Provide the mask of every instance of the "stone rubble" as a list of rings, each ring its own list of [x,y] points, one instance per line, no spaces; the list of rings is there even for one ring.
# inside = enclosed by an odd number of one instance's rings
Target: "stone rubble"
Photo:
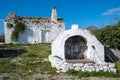
[[[56,68],[58,73],[61,72],[65,72],[70,69],[73,69],[77,71],[83,70],[82,71],[88,72],[97,71],[95,72],[103,71],[107,71],[111,72],[116,73],[117,70],[115,68],[115,64],[111,63],[102,62],[98,63],[68,63],[63,60],[58,58],[58,57],[53,56],[49,56],[49,60],[51,63],[52,67],[55,67]]]

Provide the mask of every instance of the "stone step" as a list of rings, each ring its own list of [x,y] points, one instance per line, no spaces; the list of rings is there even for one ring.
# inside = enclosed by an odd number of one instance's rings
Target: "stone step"
[[[71,63],[92,63],[94,61],[87,59],[81,59],[79,60],[66,60],[66,62]]]

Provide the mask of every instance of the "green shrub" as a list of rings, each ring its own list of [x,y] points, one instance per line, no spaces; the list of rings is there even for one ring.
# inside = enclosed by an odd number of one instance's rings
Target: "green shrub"
[[[11,40],[16,42],[18,40],[19,36],[19,32],[14,30],[12,33],[11,38]]]
[[[17,41],[19,37],[19,33],[24,31],[25,29],[25,24],[21,23],[23,22],[20,22],[16,23],[16,24],[11,36],[11,40],[16,42]]]
[[[119,46],[120,42],[120,36],[119,38],[120,34],[120,21],[114,25],[111,25],[105,26],[102,28],[93,30],[92,32],[97,38],[100,42],[106,46],[111,48],[118,49],[120,50],[120,44]]]
[[[15,31],[22,32],[25,30],[25,24],[21,23],[23,22],[18,22],[15,26]]]

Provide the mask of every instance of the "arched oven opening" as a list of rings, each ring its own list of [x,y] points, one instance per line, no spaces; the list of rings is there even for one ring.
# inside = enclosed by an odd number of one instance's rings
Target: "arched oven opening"
[[[85,59],[85,55],[84,54],[86,49],[87,49],[86,45],[86,41],[83,37],[79,36],[73,36],[69,38],[68,38],[65,43],[65,59],[69,60],[73,60],[74,58],[74,60],[79,59]]]

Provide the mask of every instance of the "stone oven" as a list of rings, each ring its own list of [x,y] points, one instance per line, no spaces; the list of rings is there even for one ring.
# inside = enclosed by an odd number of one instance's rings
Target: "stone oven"
[[[66,30],[60,33],[52,43],[52,53],[49,57],[49,61],[50,61],[52,66],[55,67],[59,71],[65,72],[66,70],[71,69],[86,71],[98,71],[100,70],[99,67],[101,67],[101,63],[103,66],[103,62],[106,68],[105,70],[108,70],[108,63],[107,65],[104,61],[104,46],[97,40],[95,36],[90,33],[90,31],[84,29],[80,29],[79,30],[78,25],[72,25],[72,29],[68,30]],[[98,68],[96,68],[95,69],[96,64]],[[102,69],[104,69],[103,67]],[[115,70],[114,71],[115,73]]]
[[[56,56],[64,60],[64,61],[77,60],[89,60],[95,62],[104,62],[104,46],[97,40],[95,36],[90,33],[90,31],[81,29],[78,28],[78,25],[72,25],[72,29],[71,30],[67,30],[63,32],[59,35],[57,37],[53,42],[52,45],[52,52],[51,56]],[[94,45],[94,49],[93,47]]]

